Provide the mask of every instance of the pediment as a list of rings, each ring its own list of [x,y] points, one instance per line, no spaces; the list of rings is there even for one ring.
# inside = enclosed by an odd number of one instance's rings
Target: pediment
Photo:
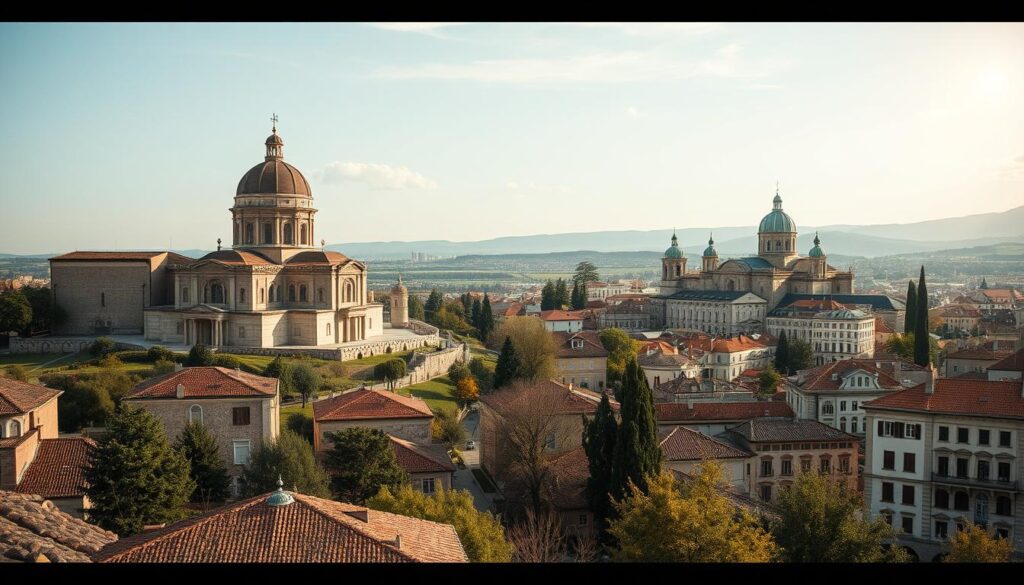
[[[189,313],[214,314],[226,313],[228,310],[211,305],[203,303],[182,310],[182,312]]]

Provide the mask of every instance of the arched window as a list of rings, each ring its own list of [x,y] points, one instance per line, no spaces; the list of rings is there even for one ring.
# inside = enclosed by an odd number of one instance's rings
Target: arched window
[[[354,284],[350,281],[346,281],[344,291],[345,302],[350,302],[354,301]]]
[[[846,430],[846,425],[847,421],[846,417],[840,417],[839,422],[839,430],[845,432]]]
[[[246,289],[244,288],[240,288],[239,291],[239,302],[245,302],[246,300]]]
[[[189,422],[203,424],[203,413],[201,405],[192,405],[189,409]]]
[[[217,280],[210,283],[208,290],[208,296],[205,302],[214,303],[212,304],[224,303],[224,288]]]
[[[240,326],[238,329],[238,334],[239,338],[245,338],[246,333],[245,328],[244,326]]]
[[[850,424],[850,432],[852,432],[856,433],[858,430],[858,418],[856,417],[851,417]]]
[[[822,414],[834,414],[834,407],[831,401],[824,401],[822,404]]]
[[[239,224],[235,223],[233,227],[233,243],[238,245],[239,241]]]
[[[267,244],[273,243],[273,224],[269,223],[263,223],[263,239],[262,243]]]
[[[974,520],[976,524],[983,526],[987,526],[988,522],[988,496],[983,493],[978,493],[976,497],[975,518]]]
[[[781,246],[781,241],[777,240],[775,242],[775,250],[777,251],[781,251],[782,247]]]
[[[245,224],[245,243],[249,245],[254,244],[254,224],[250,222]]]
[[[941,509],[949,509],[949,494],[947,490],[941,489],[937,489],[935,492],[935,507]]]
[[[326,325],[326,333],[328,336],[331,335],[331,325],[332,324],[328,323]]]
[[[10,424],[10,437],[21,437],[21,425],[20,421],[16,420],[12,420]]]
[[[289,285],[288,292],[288,300],[292,302],[296,301],[296,289],[295,285]]]
[[[276,299],[275,298],[275,285],[271,284],[269,288],[269,301],[273,303]]]
[[[303,223],[300,227],[300,241],[301,245],[308,245],[308,231],[307,224]]]
[[[969,510],[969,498],[968,493],[963,491],[957,491],[954,496],[954,509],[960,511],[965,511]]]
[[[284,235],[284,244],[294,245],[294,233],[293,225],[289,222],[284,224],[284,229],[283,227]]]
[[[317,298],[318,296],[318,302],[323,303],[324,301],[324,292],[323,288],[318,288],[318,293]]]
[[[307,287],[304,283],[299,288],[299,298],[300,302],[305,302],[308,300]]]

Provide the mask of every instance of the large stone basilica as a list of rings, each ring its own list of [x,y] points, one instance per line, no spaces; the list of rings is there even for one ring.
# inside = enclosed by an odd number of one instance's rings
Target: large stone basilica
[[[70,316],[60,335],[143,334],[146,341],[171,345],[200,343],[221,347],[272,348],[282,346],[325,346],[363,342],[384,335],[383,308],[367,289],[367,265],[316,244],[316,212],[309,184],[298,169],[284,161],[284,141],[276,130],[276,119],[271,135],[265,140],[265,159],[241,176],[232,205],[232,246],[222,247],[196,260],[168,252],[74,252],[50,259],[55,301],[67,310]],[[392,312],[392,326],[399,329],[410,325],[403,311],[406,288],[399,283],[393,292],[398,310]],[[411,340],[410,346],[418,346],[420,340]]]
[[[800,256],[796,250],[797,234],[796,222],[782,209],[782,197],[776,192],[772,210],[761,220],[758,231],[758,256],[720,260],[712,238],[702,255],[702,264],[699,270],[688,271],[686,257],[679,246],[675,234],[662,259],[662,276],[658,293],[649,304],[653,327],[695,329],[722,336],[762,332],[766,315],[790,294],[816,295],[853,294],[853,273],[831,267],[817,237],[807,256]]]

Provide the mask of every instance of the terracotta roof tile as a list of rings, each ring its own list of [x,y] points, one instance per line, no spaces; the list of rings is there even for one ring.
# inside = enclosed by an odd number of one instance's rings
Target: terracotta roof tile
[[[659,444],[667,461],[686,461],[712,459],[746,458],[752,455],[751,453],[693,430],[680,426],[676,426],[670,431],[662,435],[659,439]]]
[[[875,330],[875,333],[888,334],[892,334],[896,332],[880,317],[876,317],[874,326]]]
[[[582,446],[556,455],[548,460],[548,468],[550,472],[546,486],[550,500],[559,510],[580,510],[588,508],[586,493],[586,483],[590,476],[589,461],[584,450]]]
[[[689,406],[685,403],[658,403],[654,404],[657,422],[663,424],[677,422],[683,424],[699,421],[738,421],[767,416],[795,416],[788,403],[775,401],[757,401],[755,402],[695,402]]]
[[[433,418],[433,413],[422,399],[414,397],[408,397],[389,391],[363,388],[343,393],[332,398],[313,402],[314,418],[318,422],[329,421],[405,418]]]
[[[1011,355],[1004,358],[993,364],[987,367],[988,371],[996,370],[1003,371],[1024,371],[1024,347]]]
[[[37,495],[0,490],[0,561],[35,561],[40,553],[48,562],[90,562],[90,556],[105,546],[117,540],[117,535],[62,512],[51,502]]]
[[[452,526],[294,493],[294,502],[283,506],[267,505],[267,494],[232,504],[151,532],[126,538],[103,549],[94,559],[100,562],[179,562],[186,563],[209,562],[248,563],[290,562],[344,563],[361,562],[467,562],[466,554]],[[401,536],[401,547],[396,546],[396,536]]]
[[[512,404],[527,400],[541,392],[552,393],[563,398],[561,402],[562,410],[557,414],[591,414],[595,412],[601,399],[600,394],[584,389],[574,387],[570,392],[569,387],[553,380],[545,380],[526,387],[520,387],[518,393],[514,387],[504,388],[500,391],[482,396],[480,402],[500,413]],[[614,399],[610,399],[611,406],[614,411],[618,411],[620,405]]]
[[[540,312],[539,316],[542,320],[549,321],[559,321],[582,320],[587,316],[585,311],[581,310],[576,311],[554,310],[548,310]]]
[[[342,264],[348,262],[349,258],[339,252],[331,251],[312,250],[298,253],[287,260],[286,263],[288,266],[299,265],[307,266],[318,265],[332,265]]]
[[[934,382],[934,394],[925,393],[925,383],[920,385],[884,396],[863,404],[863,408],[905,410],[935,413],[1002,418],[1024,419],[1024,399],[1021,380],[1005,381],[995,381],[954,378],[940,378]]]
[[[80,497],[85,494],[84,470],[88,463],[90,450],[95,446],[95,442],[85,437],[45,439],[40,442],[35,458],[30,465],[21,482],[16,488],[17,492],[36,494],[46,498]]]
[[[0,416],[5,415],[24,414],[45,404],[52,399],[62,394],[62,391],[45,387],[40,385],[23,382],[7,378],[0,377]]]
[[[756,340],[745,335],[740,335],[734,338],[716,339],[713,343],[713,351],[718,352],[730,353],[758,349],[763,349],[768,346],[760,340]]]
[[[163,254],[168,254],[168,259],[175,262],[183,260],[189,262],[193,259],[171,252],[154,251],[150,252],[120,252],[98,251],[76,251],[50,258],[51,261],[55,260],[64,261],[148,261]]]
[[[278,382],[276,378],[264,377],[233,369],[213,366],[187,368],[146,380],[134,387],[127,397],[128,400],[176,398],[178,384],[184,385],[184,397],[189,398],[243,397],[245,396],[272,397],[277,394]]]
[[[421,445],[396,437],[389,435],[399,464],[408,474],[421,473],[455,472],[456,468],[443,445]]]
[[[743,437],[749,442],[807,441],[856,441],[860,439],[856,436],[849,434],[814,420],[785,417],[757,417],[749,420],[727,431]]]
[[[196,262],[213,261],[228,265],[251,266],[260,265],[278,265],[276,263],[258,253],[252,251],[229,249],[224,249],[207,254]]]
[[[556,356],[559,358],[582,358],[607,357],[610,353],[602,346],[598,333],[593,331],[582,331],[577,333],[559,332],[551,332],[556,348]],[[582,342],[582,347],[574,348],[572,344],[573,339]]]
[[[801,376],[804,381],[798,384],[803,391],[813,393],[829,392],[838,390],[843,382],[845,377],[857,371],[864,371],[870,374],[877,374],[879,385],[883,390],[900,390],[904,387],[885,370],[875,366],[875,360],[861,359],[848,359],[828,363],[801,372]],[[833,375],[837,375],[838,379],[833,380]]]

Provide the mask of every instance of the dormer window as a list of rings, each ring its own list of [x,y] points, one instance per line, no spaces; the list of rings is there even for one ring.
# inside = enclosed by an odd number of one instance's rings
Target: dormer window
[[[571,342],[571,347],[574,349],[579,349],[583,348],[583,341],[579,339],[572,339]]]

